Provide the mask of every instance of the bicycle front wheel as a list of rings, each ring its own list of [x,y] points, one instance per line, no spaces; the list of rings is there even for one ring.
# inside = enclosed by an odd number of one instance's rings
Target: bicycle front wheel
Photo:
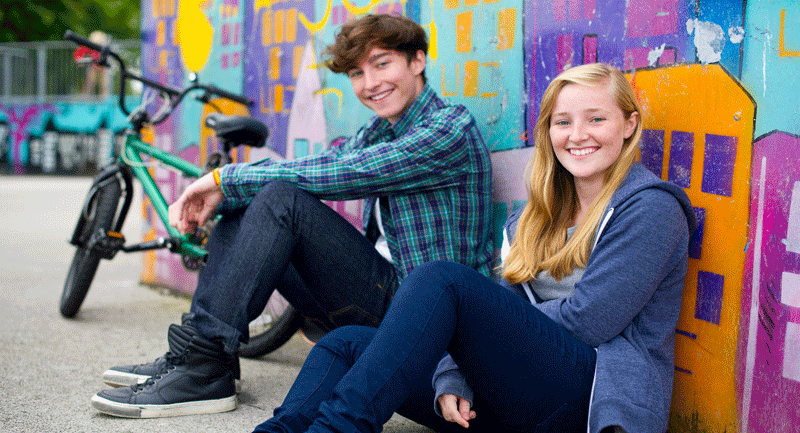
[[[278,292],[274,291],[261,315],[249,324],[249,330],[250,338],[247,344],[240,345],[239,355],[248,358],[254,358],[262,356],[275,350],[287,342],[301,326],[303,322],[302,316]]]
[[[74,317],[85,298],[101,259],[100,254],[82,246],[78,246],[67,275],[60,302],[60,311],[63,316],[69,318]],[[84,246],[91,236],[100,229],[104,231],[112,230],[121,194],[121,186],[118,178],[113,178],[111,181],[99,187],[84,210],[85,221],[79,237],[80,244]]]

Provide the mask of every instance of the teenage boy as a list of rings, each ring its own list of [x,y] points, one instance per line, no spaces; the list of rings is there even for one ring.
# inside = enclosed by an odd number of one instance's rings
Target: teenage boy
[[[208,262],[201,272],[189,315],[182,325],[172,324],[168,331],[169,352],[152,363],[111,368],[103,376],[128,377],[132,386],[101,391],[90,400],[95,409],[116,416],[143,418],[228,411],[236,408],[235,376],[239,343],[248,340],[248,323],[260,314],[275,288],[298,310],[329,328],[354,324],[378,326],[400,282],[415,266],[434,259],[461,262],[489,276],[492,257],[491,157],[467,108],[442,101],[426,83],[425,70],[428,42],[423,28],[407,18],[371,14],[344,25],[326,52],[330,71],[348,74],[356,97],[377,115],[340,147],[299,159],[228,165],[193,182],[169,209],[170,223],[184,233],[207,221],[217,210],[223,213],[208,242]],[[364,235],[320,200],[347,200],[364,199]]]

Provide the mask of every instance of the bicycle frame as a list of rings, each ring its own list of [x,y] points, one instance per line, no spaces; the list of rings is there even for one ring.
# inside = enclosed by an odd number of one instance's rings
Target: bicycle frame
[[[179,240],[180,244],[175,252],[193,257],[204,257],[207,253],[204,248],[195,243],[192,235],[181,235],[179,231],[169,224],[168,205],[156,183],[139,154],[145,154],[191,177],[200,177],[203,173],[203,169],[181,158],[150,145],[142,141],[132,133],[127,136],[125,145],[122,154],[123,164],[131,169],[135,177],[141,182],[144,192],[150,199],[152,205],[171,238]]]

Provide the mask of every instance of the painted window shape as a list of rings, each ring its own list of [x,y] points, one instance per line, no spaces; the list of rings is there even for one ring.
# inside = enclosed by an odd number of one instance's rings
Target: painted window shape
[[[695,318],[719,325],[720,323],[724,282],[724,276],[719,274],[704,271],[700,271],[698,274],[697,295],[695,309]]]
[[[690,132],[673,131],[671,139],[668,180],[684,188],[690,188],[694,146],[694,134]]]
[[[728,197],[732,196],[733,175],[738,141],[737,137],[711,134],[706,134],[706,138],[704,162],[702,186],[701,190],[704,192]]]
[[[658,177],[662,179],[663,171],[664,149],[664,130],[644,129],[642,135],[640,142],[641,154],[641,163]]]

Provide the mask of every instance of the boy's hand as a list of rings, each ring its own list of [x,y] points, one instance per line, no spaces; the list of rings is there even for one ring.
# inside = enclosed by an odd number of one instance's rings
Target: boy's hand
[[[181,195],[173,204],[169,206],[169,224],[177,229],[184,235],[202,225],[209,219],[214,212],[217,206],[223,201],[224,197],[220,186],[215,183],[213,173],[209,173],[195,181],[187,187]]]
[[[437,402],[441,410],[443,416],[447,421],[454,422],[465,428],[469,428],[469,421],[475,418],[476,414],[475,411],[471,410],[469,401],[459,396],[451,394],[444,394],[439,396]]]

